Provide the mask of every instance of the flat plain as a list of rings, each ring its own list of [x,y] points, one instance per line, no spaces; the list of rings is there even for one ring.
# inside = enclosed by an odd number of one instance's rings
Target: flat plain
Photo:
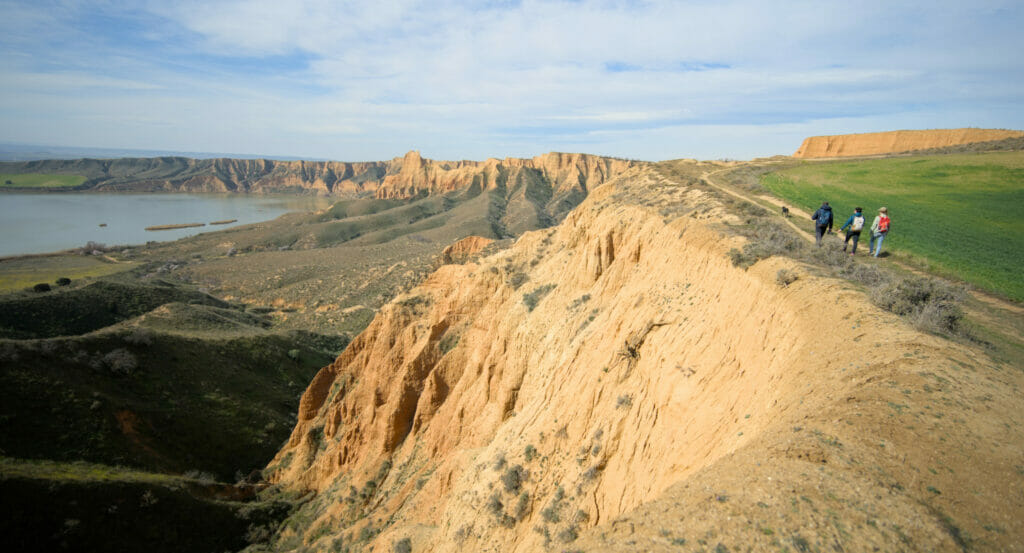
[[[86,181],[86,177],[77,175],[29,173],[7,174],[0,174],[0,187],[15,188],[65,188],[78,186]]]

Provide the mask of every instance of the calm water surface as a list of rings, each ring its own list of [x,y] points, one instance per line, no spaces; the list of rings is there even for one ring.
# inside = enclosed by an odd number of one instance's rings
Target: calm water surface
[[[169,241],[206,232],[273,219],[287,212],[312,211],[326,208],[332,203],[332,199],[306,196],[271,196],[171,194],[40,194],[2,193],[0,197],[0,256],[52,252],[83,246],[89,241],[112,245],[141,244],[151,240]],[[145,231],[147,226],[182,224],[187,223],[207,223],[203,227],[158,231]],[[237,219],[237,223],[210,226],[211,221]]]

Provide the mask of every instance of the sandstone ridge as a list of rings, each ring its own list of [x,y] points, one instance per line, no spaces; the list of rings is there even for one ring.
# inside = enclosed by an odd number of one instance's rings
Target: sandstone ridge
[[[60,160],[0,163],[0,170],[6,173],[50,173],[83,175],[88,180],[75,190],[112,191],[271,193],[298,192],[345,197],[372,195],[381,198],[409,198],[421,195],[442,193],[475,185],[485,188],[499,187],[507,182],[543,180],[550,183],[556,196],[570,196],[597,185],[636,163],[630,161],[582,154],[549,153],[528,159],[507,158],[502,160],[444,162],[425,159],[414,151],[400,158],[376,162],[276,161],[264,159],[196,159],[176,157]]]
[[[1023,442],[1021,426],[1006,419],[1021,409],[1019,371],[1003,372],[983,355],[918,332],[841,283],[813,276],[793,261],[770,257],[745,271],[730,264],[727,251],[743,241],[722,232],[720,222],[737,222],[707,190],[663,177],[652,167],[641,166],[596,189],[557,227],[525,234],[511,247],[465,265],[443,265],[421,285],[387,305],[335,362],[321,370],[302,396],[296,429],[265,472],[279,486],[317,494],[301,511],[310,524],[287,527],[275,537],[280,548],[324,550],[354,544],[366,551],[390,551],[406,539],[414,551],[537,551],[581,548],[588,551],[670,551],[685,543],[721,544],[730,550],[767,548],[782,538],[796,550],[894,550],[912,542],[921,551],[959,551],[967,536],[982,536],[994,550],[1021,535],[1024,511],[1006,482],[1019,482],[1017,445]],[[775,276],[783,267],[801,278],[783,287]],[[984,408],[970,399],[985,395]]]
[[[982,142],[988,142],[1023,136],[1024,132],[1012,130],[967,128],[959,129],[907,130],[873,133],[807,137],[793,156],[797,158],[818,158],[881,155],[906,152]]]

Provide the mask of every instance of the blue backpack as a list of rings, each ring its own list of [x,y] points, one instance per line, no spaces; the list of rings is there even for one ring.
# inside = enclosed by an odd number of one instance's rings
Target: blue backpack
[[[828,210],[822,209],[818,209],[818,216],[816,220],[817,225],[822,226],[827,226],[829,223],[831,212]]]

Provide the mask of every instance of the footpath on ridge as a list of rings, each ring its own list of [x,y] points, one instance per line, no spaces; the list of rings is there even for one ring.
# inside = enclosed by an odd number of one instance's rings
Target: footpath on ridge
[[[789,209],[790,217],[785,217],[777,213],[772,214],[798,233],[802,237],[809,242],[814,242],[814,235],[807,229],[811,224],[810,213],[785,202],[779,198],[771,195],[759,195],[755,197],[751,194],[740,191],[714,180],[712,176],[734,169],[728,167],[705,172],[701,176],[703,182],[719,191],[756,206],[765,207],[759,200],[763,200],[780,208],[785,206]],[[1012,303],[972,287],[968,289],[972,297],[990,307],[1001,310],[1018,317],[1024,315],[1024,307]],[[917,268],[893,259],[885,259],[878,262],[895,265],[901,269],[918,275],[929,276],[934,276]],[[970,318],[977,320],[983,320],[990,323],[998,323],[990,315],[965,304],[964,309]],[[793,217],[804,220],[807,224],[803,228],[794,222]]]

